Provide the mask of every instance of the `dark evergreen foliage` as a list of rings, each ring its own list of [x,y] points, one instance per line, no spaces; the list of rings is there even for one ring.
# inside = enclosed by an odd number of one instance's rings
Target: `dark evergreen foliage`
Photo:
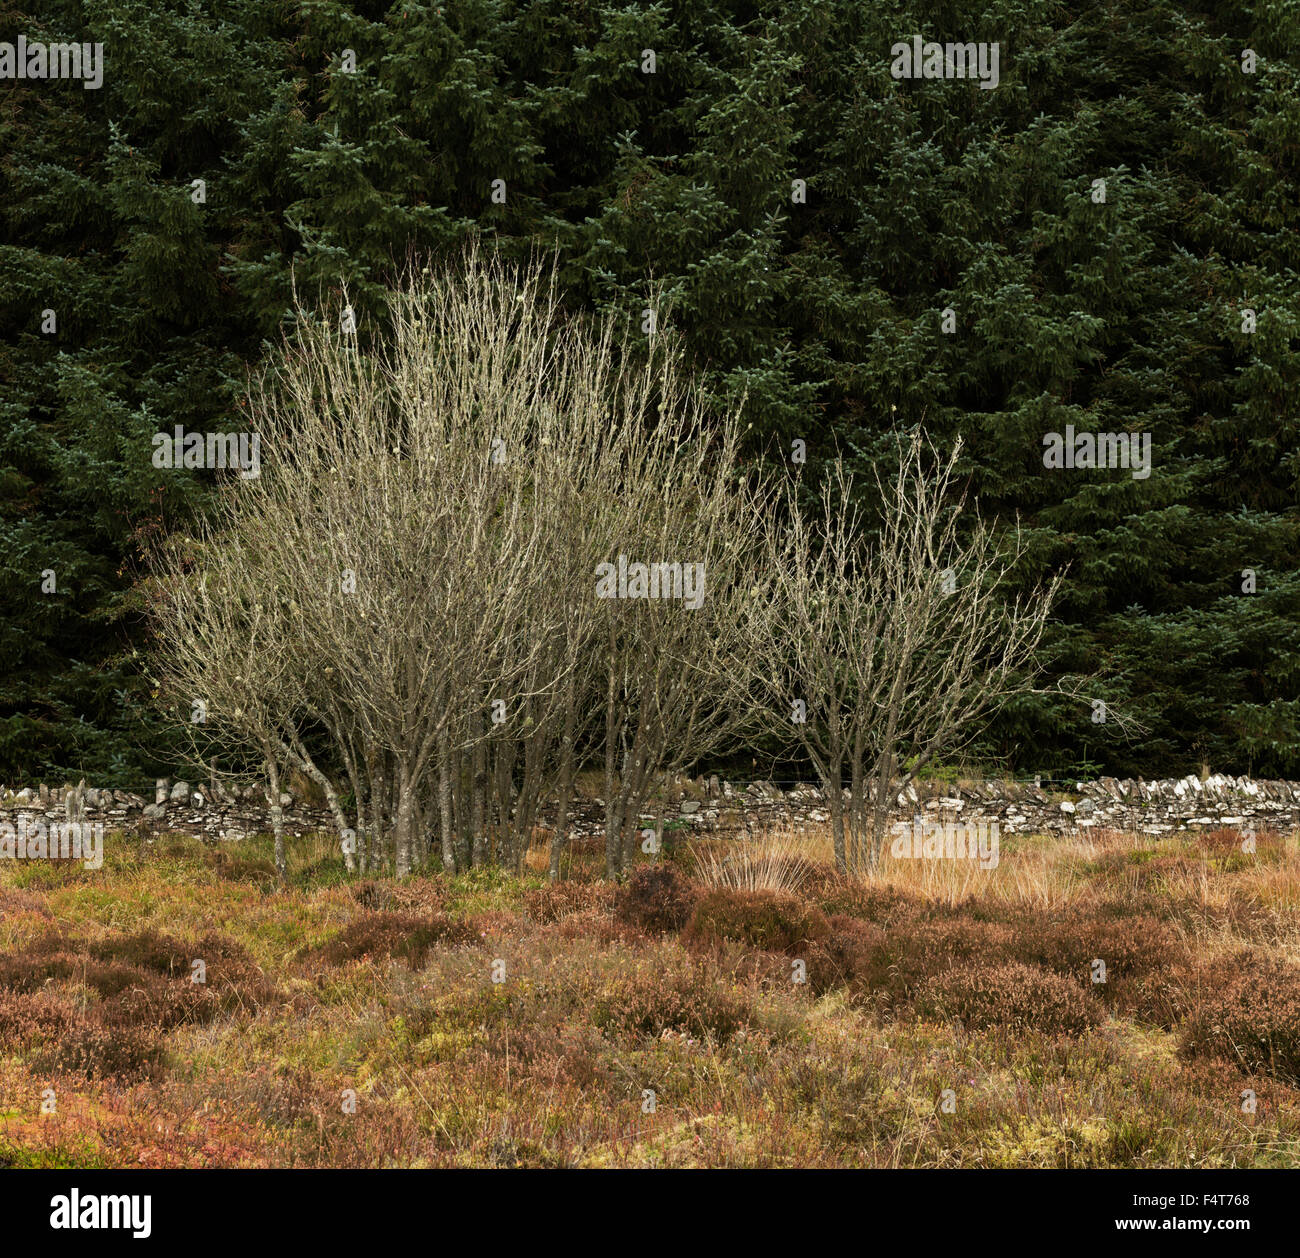
[[[838,446],[862,467],[887,458],[890,427],[922,421],[944,440],[963,435],[970,488],[985,513],[1022,521],[1034,538],[1024,581],[1069,564],[1069,581],[1046,649],[1052,677],[1086,676],[1090,693],[1138,719],[1145,731],[1127,739],[1077,703],[1035,698],[1003,714],[977,751],[1004,768],[1164,774],[1198,767],[1281,776],[1300,768],[1300,231],[1300,19],[1286,0],[1251,5],[1175,0],[863,5],[852,0],[669,0],[639,7],[572,0],[446,0],[442,3],[227,0],[2,0],[0,39],[103,41],[105,82],[9,81],[0,96],[0,583],[0,781],[86,774],[105,784],[136,785],[175,754],[138,663],[139,541],[192,512],[212,475],[152,467],[151,435],[174,428],[236,430],[246,372],[278,334],[293,293],[347,288],[363,321],[392,270],[486,230],[514,255],[556,247],[575,302],[636,313],[654,276],[718,398],[745,396],[753,458],[784,459],[796,437],[807,442],[812,469]],[[1000,42],[1000,84],[891,78],[890,46],[912,38]],[[1076,431],[1151,433],[1152,471],[1045,469],[1043,435]]]

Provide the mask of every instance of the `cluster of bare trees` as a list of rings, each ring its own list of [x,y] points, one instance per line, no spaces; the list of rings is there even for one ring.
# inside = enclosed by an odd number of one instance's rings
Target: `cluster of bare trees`
[[[264,454],[259,478],[231,480],[192,535],[171,537],[154,555],[152,583],[157,681],[162,701],[182,706],[206,755],[257,761],[267,777],[280,871],[285,855],[277,802],[286,773],[306,774],[326,797],[349,869],[519,865],[536,829],[549,833],[551,876],[558,876],[579,765],[603,766],[607,874],[624,870],[662,778],[762,730],[780,729],[803,746],[831,792],[840,867],[855,868],[878,855],[889,796],[930,758],[949,750],[980,714],[1021,686],[1053,592],[1021,605],[1002,598],[1002,578],[1019,555],[999,553],[986,528],[958,535],[953,468],[918,437],[902,442],[897,480],[882,485],[884,529],[871,537],[860,525],[849,478],[838,464],[811,512],[795,481],[778,490],[739,467],[735,416],[707,417],[676,342],[566,315],[550,268],[511,269],[473,249],[457,268],[414,276],[393,292],[382,336],[357,335],[350,318],[301,316],[295,334],[248,401]],[[599,579],[615,565],[634,579]],[[843,785],[851,786],[847,845]]]

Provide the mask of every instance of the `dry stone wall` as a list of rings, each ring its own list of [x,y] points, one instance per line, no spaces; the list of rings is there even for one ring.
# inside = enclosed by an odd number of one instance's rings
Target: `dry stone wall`
[[[1300,782],[1261,780],[1214,775],[1204,780],[1191,776],[1182,779],[1122,781],[1110,777],[1069,784],[1068,789],[1004,781],[968,782],[949,785],[931,782],[913,784],[897,800],[896,819],[904,822],[918,815],[937,820],[982,824],[996,821],[1002,834],[1029,833],[1075,834],[1099,827],[1157,836],[1207,828],[1232,827],[1291,831],[1300,826]],[[724,801],[737,803],[751,824],[772,825],[784,817],[795,823],[828,821],[829,814],[823,793],[812,786],[796,786],[784,793],[766,783],[757,783],[740,792],[724,785]]]
[[[1070,784],[1068,790],[1004,781],[914,784],[898,799],[897,818],[906,821],[917,815],[943,821],[998,822],[1001,833],[1082,833],[1100,827],[1160,836],[1215,826],[1291,831],[1300,826],[1300,783],[1214,775],[1203,781],[1194,776],[1147,782],[1107,778]],[[159,779],[152,800],[129,792],[76,785],[0,788],[0,822],[102,821],[106,832],[186,833],[212,841],[238,840],[269,829],[269,799],[265,785],[218,782],[206,785]],[[711,776],[686,783],[664,817],[676,827],[722,834],[776,827],[819,825],[829,820],[827,799],[817,787],[803,783],[784,790],[770,782],[732,783]],[[286,833],[296,835],[333,828],[328,812],[287,791],[281,797]],[[601,833],[603,802],[595,799],[577,810],[573,830],[580,835]]]
[[[130,792],[67,784],[59,787],[37,786],[15,790],[0,788],[0,820],[57,822],[78,820],[89,823],[103,822],[106,834],[116,831],[159,833],[179,832],[214,841],[243,839],[253,834],[270,830],[269,796],[265,786],[233,784],[219,781],[210,785],[197,785],[181,780],[159,779],[151,800]],[[333,828],[327,810],[314,808],[287,792],[280,796],[286,834],[298,835]]]

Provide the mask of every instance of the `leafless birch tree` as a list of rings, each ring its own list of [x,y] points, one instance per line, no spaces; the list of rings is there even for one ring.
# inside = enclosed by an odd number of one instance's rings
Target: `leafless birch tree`
[[[1007,578],[1024,553],[1018,530],[1000,540],[983,520],[961,531],[964,498],[954,490],[960,442],[944,457],[919,432],[900,441],[896,474],[874,484],[880,526],[873,537],[854,498],[854,482],[839,459],[828,468],[814,510],[804,506],[796,481],[787,482],[782,512],[763,516],[767,585],[755,613],[762,623],[753,635],[765,648],[754,655],[751,676],[764,703],[813,762],[828,797],[836,862],[842,872],[855,872],[878,862],[893,802],[924,766],[972,739],[982,716],[1033,685],[1033,658],[1056,592],[1056,581],[1010,599]]]

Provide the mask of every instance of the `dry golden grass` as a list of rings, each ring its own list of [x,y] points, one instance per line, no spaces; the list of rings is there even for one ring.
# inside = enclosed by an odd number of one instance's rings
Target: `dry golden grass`
[[[744,890],[797,890],[819,866],[823,868],[833,863],[833,851],[829,831],[786,828],[752,835],[746,834],[732,839],[696,841],[688,845],[696,877],[706,885]]]

